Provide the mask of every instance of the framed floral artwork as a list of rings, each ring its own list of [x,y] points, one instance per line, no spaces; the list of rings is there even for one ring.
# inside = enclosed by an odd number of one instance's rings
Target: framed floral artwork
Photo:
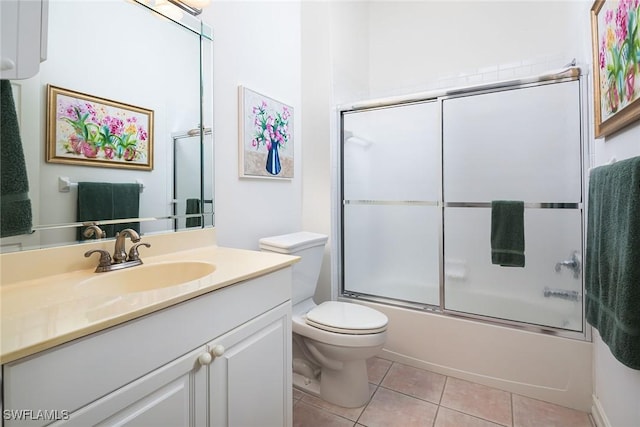
[[[608,136],[640,118],[640,37],[639,28],[640,0],[596,0],[591,9],[591,19],[594,79],[594,109],[595,137]]]
[[[46,162],[145,170],[153,170],[153,111],[143,108],[54,86],[48,84],[47,95],[47,129]]]
[[[239,177],[244,178],[269,178],[292,179],[294,168],[293,109],[292,107],[244,87],[239,86]]]

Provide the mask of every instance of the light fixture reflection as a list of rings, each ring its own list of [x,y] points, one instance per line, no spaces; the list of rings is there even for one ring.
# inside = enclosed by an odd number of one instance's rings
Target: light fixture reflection
[[[204,7],[206,7],[210,4],[210,0],[167,0],[171,3],[183,10],[195,16],[199,15]]]
[[[170,19],[176,21],[180,21],[183,16],[183,12],[177,7],[169,2],[169,0],[155,0],[154,10]]]

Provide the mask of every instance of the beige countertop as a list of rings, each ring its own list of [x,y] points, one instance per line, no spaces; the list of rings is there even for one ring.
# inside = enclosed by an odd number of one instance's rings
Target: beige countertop
[[[4,364],[35,353],[105,329],[218,289],[289,266],[300,258],[272,253],[226,248],[211,245],[189,250],[184,250],[147,257],[141,256],[145,265],[122,270],[103,273],[94,273],[94,268],[73,271],[3,284],[0,288],[1,353],[0,362]],[[200,279],[178,285],[140,292],[117,294],[102,291],[93,286],[83,286],[85,280],[102,275],[110,275],[115,279],[122,272],[155,264],[179,261],[194,261],[212,263],[215,267],[215,272]],[[8,268],[5,258],[2,267]],[[93,262],[97,265],[97,255]]]

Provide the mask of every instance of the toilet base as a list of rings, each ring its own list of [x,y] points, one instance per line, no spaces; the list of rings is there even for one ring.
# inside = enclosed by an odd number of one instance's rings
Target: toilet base
[[[331,370],[324,367],[320,376],[320,380],[308,377],[295,372],[293,374],[293,386],[301,391],[319,398],[325,401],[342,407],[351,408],[356,408],[364,406],[368,401],[370,397],[366,361],[357,360],[359,361],[342,362],[346,365],[343,370]]]
[[[320,391],[320,382],[315,379],[309,379],[309,378],[294,372],[292,380],[294,388],[311,395],[316,397],[321,398]]]
[[[344,367],[340,370],[333,370],[325,367],[322,370],[320,381],[320,392],[322,399],[331,403],[348,408],[357,408],[365,405],[368,401],[370,397],[366,360],[343,361]]]

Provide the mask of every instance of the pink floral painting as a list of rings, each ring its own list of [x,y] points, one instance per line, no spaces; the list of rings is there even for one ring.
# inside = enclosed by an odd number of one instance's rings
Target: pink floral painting
[[[631,0],[609,1],[598,0],[594,4],[592,11],[592,30],[594,34],[594,67],[595,75],[594,84],[596,91],[596,136],[602,136],[613,132],[637,118],[638,102],[640,95],[640,37],[639,28],[640,0]]]
[[[152,134],[153,126],[153,111],[52,86],[49,86],[48,97],[48,129],[47,162],[76,163],[87,165],[149,170],[153,168]]]
[[[289,179],[293,177],[293,108],[287,105],[246,88],[240,87],[239,93],[241,125],[240,146],[240,177],[285,178]]]

